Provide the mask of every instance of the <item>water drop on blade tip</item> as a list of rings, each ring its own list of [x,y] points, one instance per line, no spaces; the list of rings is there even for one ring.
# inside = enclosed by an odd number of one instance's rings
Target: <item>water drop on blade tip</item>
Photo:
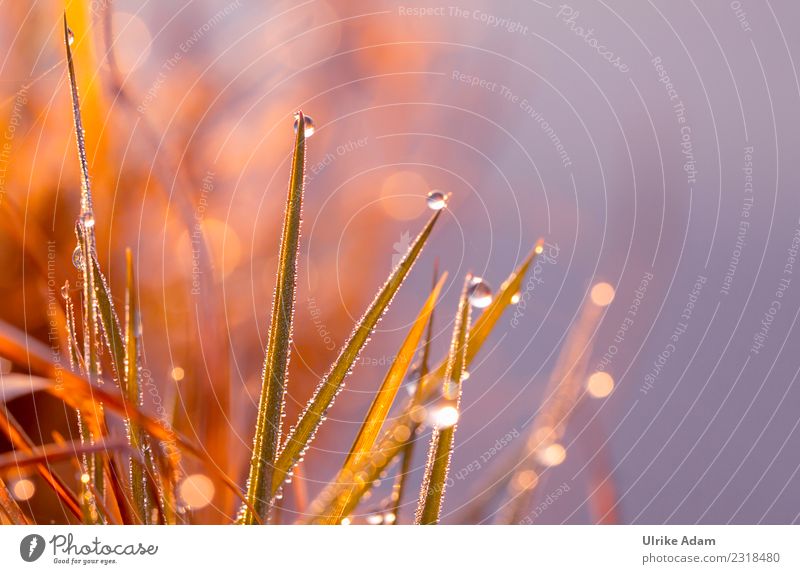
[[[442,209],[446,206],[447,200],[445,194],[438,190],[434,190],[429,192],[426,200],[428,208],[434,211],[438,211]]]
[[[314,134],[315,130],[315,126],[314,121],[310,116],[304,115],[304,132],[306,138],[310,137]],[[296,115],[293,126],[294,133],[296,134],[299,126],[299,116]]]
[[[468,290],[468,298],[469,302],[473,307],[481,309],[490,305],[493,299],[492,291],[489,285],[480,277],[474,277],[471,281]]]

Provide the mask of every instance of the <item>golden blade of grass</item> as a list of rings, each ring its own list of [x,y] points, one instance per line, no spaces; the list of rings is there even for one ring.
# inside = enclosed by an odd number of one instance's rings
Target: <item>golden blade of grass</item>
[[[457,422],[440,429],[438,421],[434,425],[431,438],[427,463],[420,493],[415,524],[435,524],[439,522],[451,460]],[[466,356],[470,317],[469,290],[472,274],[467,274],[461,296],[453,332],[443,385],[442,394],[448,405],[459,411],[462,389],[461,381],[466,368],[467,360]]]
[[[285,390],[292,334],[300,231],[301,225],[305,159],[305,121],[302,111],[296,113],[297,128],[279,255],[277,276],[265,360],[262,375],[262,385],[248,481],[247,500],[263,522],[267,519],[272,501],[271,487],[281,435],[281,426],[284,409]],[[253,524],[255,520],[249,511],[245,510],[240,520],[245,524]]]
[[[399,524],[399,515],[400,507],[406,488],[413,458],[415,436],[411,434],[409,428],[409,435],[402,450],[400,467],[397,474],[392,494],[392,507],[391,514],[394,518],[392,524]],[[414,400],[418,404],[422,387],[421,382],[429,373],[430,350],[433,332],[435,309],[430,314],[418,375],[415,383]],[[436,283],[438,274],[438,259],[434,265],[433,282]]]
[[[430,219],[412,244],[408,252],[389,276],[366,312],[359,321],[331,369],[316,389],[311,399],[300,416],[298,422],[292,429],[278,457],[272,485],[272,494],[276,493],[294,465],[308,447],[329,408],[344,384],[344,380],[370,336],[374,328],[389,306],[394,296],[415,263],[441,213],[437,211]]]
[[[4,481],[0,477],[0,509],[7,517],[11,524],[16,525],[28,525],[30,522],[17,503],[10,494]]]
[[[365,473],[365,479],[349,484],[329,483],[310,505],[310,511],[318,516],[328,513],[331,505],[345,490],[352,490],[352,494],[347,494],[349,502],[344,512],[345,517],[351,512],[379,476],[402,451],[407,440],[414,437],[421,424],[416,415],[424,402],[429,400],[438,390],[437,383],[441,384],[446,366],[444,361],[433,371],[419,381],[415,397],[407,403],[401,416],[389,424],[380,441],[372,453],[368,462],[359,470]],[[491,303],[483,312],[471,327],[466,355],[467,368],[477,354],[504,312],[511,303],[513,296],[520,291],[523,279],[536,257],[542,252],[544,241],[540,239],[526,258],[505,280]]]
[[[405,339],[370,408],[349,453],[343,468],[348,469],[359,465],[367,458],[385,421],[386,417],[400,387],[428,322],[432,314],[447,275],[446,272],[434,287]]]
[[[140,335],[141,329],[138,302],[131,249],[126,249],[126,287],[125,340],[124,381],[123,390],[128,402],[137,406],[141,406],[140,374]],[[141,522],[147,524],[150,517],[150,502],[147,496],[146,475],[144,465],[145,460],[137,460],[131,455],[128,460],[130,471],[130,481],[131,495],[135,512]],[[132,451],[144,455],[142,432],[138,423],[128,420],[128,438]],[[112,318],[111,323],[117,323]],[[113,308],[108,307],[113,313]]]
[[[338,482],[352,480],[356,470],[368,458],[404,378],[428,323],[447,275],[445,273],[434,286],[428,298],[416,318],[382,383],[359,430],[341,470],[335,480]],[[343,517],[342,512],[347,503],[346,498],[341,498],[322,522],[329,524],[339,524]]]

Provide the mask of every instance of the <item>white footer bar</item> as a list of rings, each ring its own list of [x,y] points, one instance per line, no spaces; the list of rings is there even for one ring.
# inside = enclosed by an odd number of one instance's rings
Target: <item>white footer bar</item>
[[[418,527],[394,526],[296,527],[189,526],[183,527],[123,527],[0,526],[0,572],[86,571],[145,574],[168,572],[188,574],[187,567],[204,572],[224,572],[249,566],[259,572],[326,573],[378,572],[382,574],[418,572],[534,572],[718,572],[765,573],[800,572],[800,526],[456,526]]]

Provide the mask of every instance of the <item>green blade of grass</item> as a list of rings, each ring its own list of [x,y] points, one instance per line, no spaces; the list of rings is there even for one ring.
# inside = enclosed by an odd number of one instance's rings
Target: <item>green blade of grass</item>
[[[370,459],[360,470],[364,475],[363,479],[350,484],[331,484],[324,488],[308,508],[317,516],[322,516],[329,512],[331,503],[339,498],[342,492],[349,489],[353,492],[347,494],[348,504],[344,511],[345,516],[351,513],[364,495],[371,489],[371,485],[398,455],[403,451],[406,440],[413,439],[421,423],[416,413],[421,411],[421,405],[436,393],[445,373],[446,362],[443,362],[433,371],[419,381],[415,397],[407,403],[402,416],[389,424],[380,441],[371,454]],[[466,356],[467,368],[469,366],[496,325],[503,313],[511,303],[514,295],[519,292],[525,276],[536,257],[542,252],[543,240],[540,239],[526,258],[505,280],[491,303],[476,320],[470,330]],[[400,441],[397,436],[408,437]]]
[[[365,313],[359,321],[329,372],[315,390],[314,394],[291,431],[278,457],[271,492],[275,494],[297,461],[307,449],[324,417],[343,385],[345,379],[370,336],[374,328],[389,306],[393,298],[418,258],[442,211],[437,211],[430,219],[412,244],[410,249],[390,275]]]
[[[447,275],[445,273],[434,286],[428,298],[416,318],[380,387],[359,430],[338,477],[337,482],[352,479],[355,470],[368,458],[402,382],[428,323]],[[330,524],[337,524],[341,522],[343,509],[348,501],[342,497],[322,522]]]
[[[435,524],[439,522],[451,460],[457,423],[441,428],[437,422],[432,432],[426,468],[420,493],[416,520],[416,524]],[[467,274],[458,307],[446,369],[442,394],[448,405],[459,411],[462,387],[461,383],[463,374],[466,369],[466,357],[470,315],[469,295],[468,291],[472,276]]]
[[[69,281],[67,280],[62,288],[62,294],[65,304],[65,323],[67,334],[67,345],[69,352],[70,366],[73,370],[77,370],[83,373],[84,366],[82,357],[81,357],[76,336],[75,323],[75,314],[74,305],[69,290]]]
[[[115,379],[127,395],[126,358],[127,344],[124,338],[119,319],[111,297],[107,281],[100,268],[95,251],[89,259],[94,298],[102,329],[103,339],[109,351],[112,367],[114,371]],[[84,227],[79,223],[75,229],[79,244],[84,245],[88,235],[84,232]],[[88,260],[83,252],[84,261]]]
[[[123,388],[127,401],[134,405],[141,406],[140,374],[140,335],[141,329],[137,294],[131,249],[126,249],[126,291],[124,384]],[[130,481],[131,495],[134,509],[142,523],[147,524],[150,518],[150,502],[147,496],[146,475],[144,465],[144,460],[136,460],[135,456],[130,456],[128,461],[130,470]],[[128,439],[132,450],[140,455],[144,455],[142,431],[138,423],[128,420]]]
[[[100,362],[98,352],[98,335],[97,304],[92,266],[89,262],[95,253],[94,228],[94,218],[84,132],[70,39],[71,33],[64,12],[63,24],[74,125],[81,178],[81,212],[78,227],[82,232],[79,237],[79,244],[84,264],[82,264],[84,305],[83,323],[84,329],[84,359],[86,375],[91,386],[100,381]],[[86,518],[89,522],[98,523],[97,501],[93,499],[95,493],[104,496],[105,490],[105,461],[102,453],[94,453],[84,459],[84,466],[93,484],[94,489],[84,488],[89,504]],[[92,443],[96,437],[84,425],[88,424],[100,428],[104,427],[102,407],[93,410],[95,421],[86,421],[86,413],[78,413],[79,431],[84,442]]]
[[[248,481],[247,500],[262,521],[266,521],[272,502],[271,489],[281,434],[281,423],[284,411],[285,389],[292,334],[300,231],[301,225],[305,159],[305,120],[301,111],[296,114],[297,130],[279,254],[278,272],[273,300],[272,312],[262,379],[262,386]],[[255,518],[249,510],[245,509],[240,519],[245,524],[254,524]]]

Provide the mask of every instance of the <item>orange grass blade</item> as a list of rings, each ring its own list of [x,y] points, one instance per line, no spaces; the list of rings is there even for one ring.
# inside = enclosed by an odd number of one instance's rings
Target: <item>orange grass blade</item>
[[[154,438],[166,444],[172,445],[167,454],[168,462],[173,469],[181,458],[178,446],[205,464],[233,494],[245,501],[244,495],[232,479],[214,464],[205,451],[177,433],[160,421],[155,419],[144,413],[119,395],[89,384],[87,380],[50,362],[48,358],[50,351],[46,345],[27,336],[8,324],[0,321],[0,355],[20,364],[26,365],[34,373],[47,378],[51,384],[46,390],[75,409],[93,413],[103,405],[120,415],[138,424]],[[89,416],[87,420],[92,421],[94,417]],[[99,432],[99,427],[93,431]]]
[[[28,454],[34,452],[36,447],[13,416],[6,409],[4,404],[0,410],[0,432],[4,433],[17,451]],[[60,478],[53,474],[47,464],[37,464],[37,471],[45,481],[53,490],[60,499],[65,503],[67,507],[79,520],[83,518],[81,506],[75,495]]]
[[[0,509],[7,517],[11,524],[16,525],[28,525],[30,522],[17,503],[10,494],[4,481],[0,477]]]
[[[13,452],[0,455],[0,471],[38,465],[70,460],[79,455],[118,450],[129,450],[129,446],[124,439],[108,439],[91,444],[83,444],[70,442],[62,444],[54,443],[37,447],[26,453]]]

